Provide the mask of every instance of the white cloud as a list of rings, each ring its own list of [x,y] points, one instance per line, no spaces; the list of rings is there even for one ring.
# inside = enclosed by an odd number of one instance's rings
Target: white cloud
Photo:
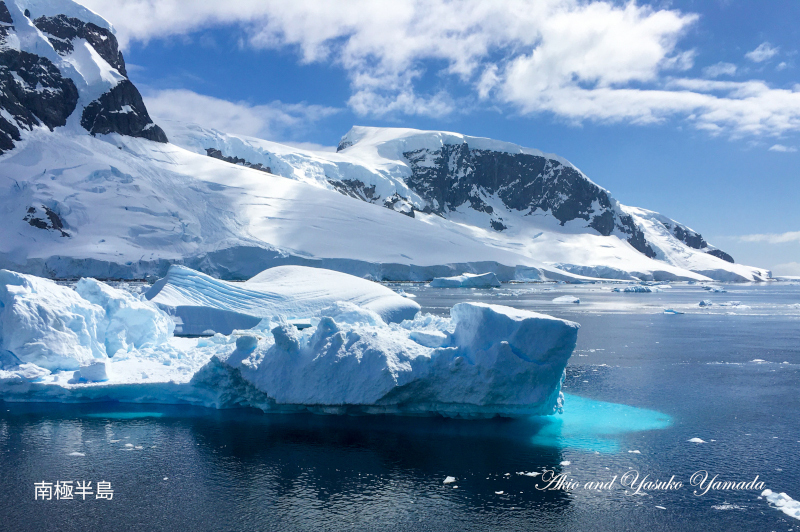
[[[780,144],[775,144],[769,148],[769,151],[782,152],[797,152],[797,148],[792,146],[787,146]]]
[[[773,274],[779,276],[800,276],[800,262],[789,262],[775,265],[773,269]]]
[[[678,46],[685,33],[700,20],[696,15],[675,10],[604,0],[417,0],[325,2],[314,0],[193,0],[189,9],[183,0],[80,0],[115,23],[122,43],[187,34],[210,26],[235,25],[241,28],[243,45],[257,48],[294,49],[301,63],[327,62],[345,69],[352,88],[347,104],[356,114],[369,116],[420,115],[439,117],[460,111],[464,106],[442,88],[420,91],[420,80],[429,70],[469,91],[470,97],[485,105],[503,104],[525,115],[549,113],[572,122],[594,121],[645,124],[677,118],[687,120],[701,131],[732,136],[778,136],[800,130],[800,87],[776,89],[762,81],[719,82],[671,77],[691,69],[697,52]],[[779,51],[765,42],[746,56],[753,61],[765,61]],[[735,74],[735,65],[721,62],[706,69],[706,77]]]
[[[735,74],[737,70],[737,66],[731,63],[720,62],[703,69],[703,76],[710,78],[715,78],[723,75],[727,76],[731,76]]]
[[[226,132],[268,139],[290,137],[306,131],[312,124],[337,112],[337,109],[317,105],[297,104],[288,104],[277,101],[264,105],[252,105],[246,102],[232,102],[200,94],[187,90],[144,91],[143,97],[148,110],[156,123],[164,120],[192,123]]]
[[[760,242],[772,244],[796,243],[800,243],[800,231],[796,231],[792,232],[788,232],[775,234],[757,234],[741,236],[737,239],[743,242]]]
[[[764,42],[755,49],[745,54],[746,58],[754,62],[760,63],[768,60],[778,54],[780,48],[771,46],[768,42]]]
[[[787,68],[788,66],[789,65],[785,62],[781,62],[775,67],[776,71],[781,71]]]

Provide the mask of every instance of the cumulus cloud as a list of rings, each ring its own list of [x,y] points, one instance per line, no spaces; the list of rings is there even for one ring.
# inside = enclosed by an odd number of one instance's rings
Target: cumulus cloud
[[[760,242],[772,244],[800,243],[800,231],[795,231],[793,232],[789,232],[773,234],[756,234],[740,236],[738,239],[743,242]]]
[[[792,146],[787,146],[780,144],[775,144],[769,148],[769,151],[782,152],[797,152],[797,148]]]
[[[800,88],[775,88],[762,81],[718,82],[688,77],[697,51],[680,47],[681,38],[700,20],[692,13],[608,0],[460,0],[420,0],[321,2],[314,0],[193,0],[190,10],[182,0],[80,0],[112,21],[123,44],[135,40],[142,42],[171,35],[185,35],[211,26],[236,25],[241,31],[243,45],[258,48],[295,50],[300,63],[333,62],[348,74],[352,90],[347,105],[360,116],[419,115],[439,117],[460,111],[464,105],[443,88],[421,89],[423,76],[432,72],[466,90],[478,104],[504,106],[523,115],[547,113],[574,123],[588,121],[648,124],[676,118],[686,120],[702,131],[733,136],[777,136],[800,130]],[[752,61],[764,62],[778,53],[778,49],[765,42],[746,56]],[[705,69],[706,79],[736,73],[735,64],[719,63]]]
[[[780,48],[771,46],[768,42],[764,42],[755,49],[745,54],[746,58],[754,62],[759,63],[766,61],[778,54]]]
[[[179,89],[175,90],[145,91],[143,97],[149,112],[156,123],[160,121],[174,121],[197,124],[225,132],[264,138],[283,138],[289,131],[293,134],[301,133],[314,123],[338,112],[336,108],[300,103],[288,104],[277,101],[262,105],[252,105],[246,102],[233,102],[199,94],[189,90]]]
[[[710,78],[715,78],[723,75],[727,76],[731,76],[735,74],[737,70],[737,66],[731,63],[720,62],[703,69],[703,76]]]

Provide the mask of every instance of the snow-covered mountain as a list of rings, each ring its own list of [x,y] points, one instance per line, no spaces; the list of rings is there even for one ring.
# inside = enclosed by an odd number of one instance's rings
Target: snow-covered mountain
[[[309,151],[259,139],[228,134],[195,125],[167,122],[163,124],[173,142],[195,152],[241,165],[261,168],[288,178],[341,192],[345,195],[385,207],[413,218],[426,219],[431,214],[472,228],[481,239],[496,242],[565,271],[592,277],[668,279],[677,274],[669,266],[721,280],[762,280],[771,276],[766,270],[736,264],[730,255],[708,243],[697,231],[656,212],[620,204],[609,192],[591,181],[573,164],[558,156],[504,142],[447,132],[392,128],[355,127],[342,138],[336,153]],[[684,272],[677,277],[689,278]]]
[[[170,263],[180,263],[225,278],[247,278],[272,265],[289,264],[320,266],[374,278],[426,280],[432,277],[495,271],[500,279],[581,279],[585,276],[630,279],[763,280],[770,276],[766,270],[739,265],[692,230],[660,214],[622,205],[565,159],[511,144],[446,132],[354,127],[341,141],[338,153],[309,151],[184,124],[153,123],[136,87],[130,81],[110,23],[69,0],[8,0],[0,6],[0,267],[52,277],[136,278],[165,275]]]

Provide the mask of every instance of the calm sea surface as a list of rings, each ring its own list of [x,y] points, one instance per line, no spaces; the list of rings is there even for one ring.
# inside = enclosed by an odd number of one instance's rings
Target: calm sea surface
[[[688,479],[700,469],[721,480],[743,482],[758,479],[765,487],[800,499],[800,286],[776,282],[768,285],[725,285],[726,293],[711,293],[698,286],[679,285],[653,294],[619,294],[601,286],[513,285],[493,290],[433,289],[417,286],[392,286],[414,295],[425,311],[444,315],[455,302],[477,300],[544,312],[581,323],[578,345],[567,370],[564,415],[520,420],[463,421],[435,418],[353,417],[266,414],[250,410],[219,411],[193,407],[113,404],[71,405],[0,403],[0,530],[608,530],[800,530],[800,522],[771,507],[758,490],[711,490],[697,497]],[[110,482],[114,499],[34,500],[35,482],[77,481]],[[639,479],[682,482],[680,489],[666,490],[649,485],[638,493],[619,484],[623,475]],[[540,490],[547,474],[562,474],[573,489]],[[581,298],[581,304],[555,304],[552,299],[565,293]],[[603,489],[585,489],[587,482],[605,482]],[[698,306],[700,299],[714,302],[707,310]],[[666,308],[686,314],[664,314]]]

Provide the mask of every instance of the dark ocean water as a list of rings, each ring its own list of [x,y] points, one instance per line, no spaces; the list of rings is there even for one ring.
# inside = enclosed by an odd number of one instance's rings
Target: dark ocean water
[[[442,290],[404,286],[428,312],[444,313],[458,301],[479,300],[545,312],[582,323],[578,344],[567,371],[565,415],[534,419],[465,421],[436,418],[355,417],[300,415],[269,415],[249,410],[219,411],[193,407],[111,404],[73,405],[0,403],[0,530],[10,530],[660,530],[800,530],[800,522],[771,507],[758,490],[714,490],[697,497],[688,479],[702,469],[721,480],[750,481],[757,477],[768,488],[800,499],[800,307],[800,287],[775,283],[768,286],[727,286],[728,292],[710,294],[697,287],[680,286],[657,294],[613,294],[596,286],[572,287],[512,286],[497,290]],[[114,499],[34,500],[34,483],[64,481],[110,481]],[[644,489],[640,495],[620,485],[620,478],[630,470],[664,482],[673,477],[684,485],[676,490]],[[549,471],[577,483],[576,489],[541,490],[543,477],[518,474]],[[567,293],[581,298],[581,305],[553,304],[552,298]],[[585,482],[613,480],[607,490],[584,489]],[[696,305],[703,298],[718,304],[705,311]],[[687,312],[682,315],[663,314],[665,307]],[[740,300],[738,307],[717,305]]]

